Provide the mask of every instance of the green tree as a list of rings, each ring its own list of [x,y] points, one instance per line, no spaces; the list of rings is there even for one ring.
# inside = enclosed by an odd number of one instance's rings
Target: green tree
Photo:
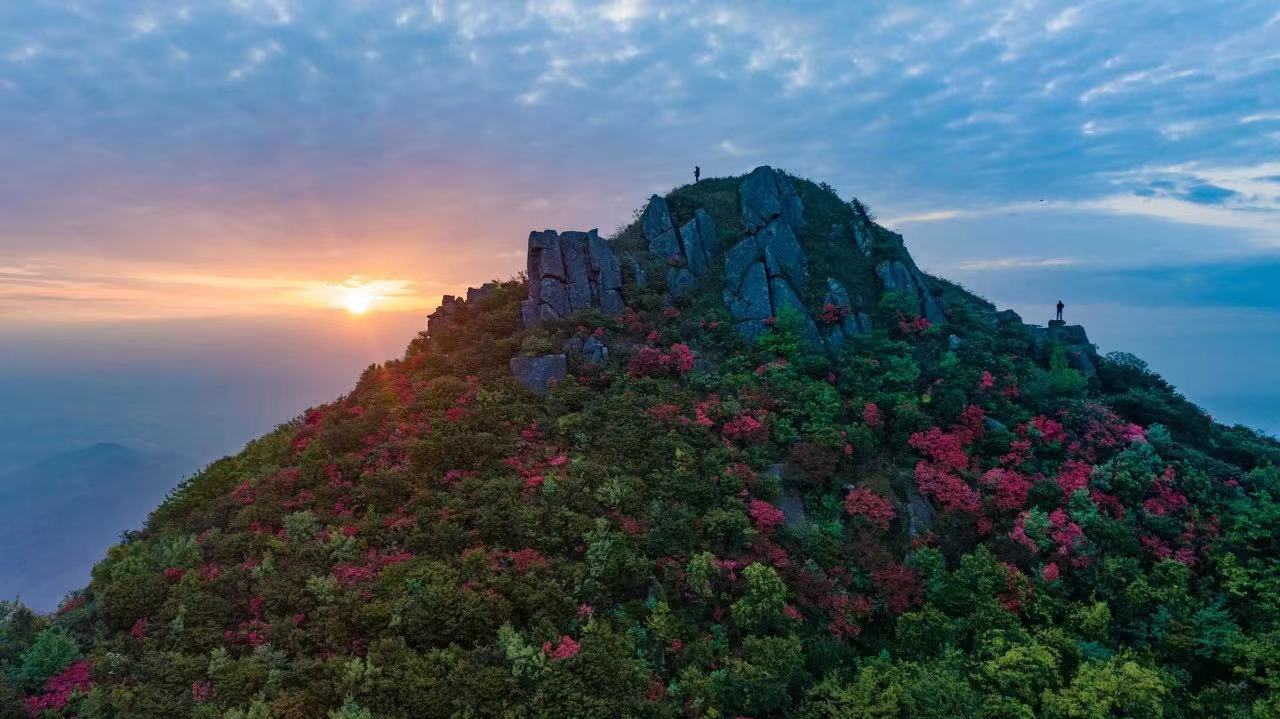
[[[80,649],[61,627],[51,626],[41,631],[30,648],[22,654],[12,675],[17,684],[28,691],[33,691],[43,685],[46,679],[62,670],[80,656]]]
[[[1134,719],[1162,719],[1166,700],[1170,692],[1169,680],[1157,670],[1146,668],[1130,657],[1116,656],[1105,662],[1087,662],[1081,666],[1069,685],[1057,691],[1046,691],[1042,699],[1045,718],[1054,719],[1110,719],[1114,717],[1128,717]]]
[[[787,593],[787,587],[772,567],[754,562],[743,570],[746,589],[744,596],[731,605],[731,612],[736,624],[748,631],[766,629],[772,624],[780,619],[785,608]]]

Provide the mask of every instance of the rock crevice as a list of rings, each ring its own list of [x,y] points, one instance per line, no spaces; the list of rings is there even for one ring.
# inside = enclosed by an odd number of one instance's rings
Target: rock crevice
[[[561,319],[581,310],[594,307],[611,314],[621,312],[624,307],[621,291],[622,277],[619,262],[612,245],[600,238],[595,228],[587,232],[546,230],[531,232],[528,240],[527,277],[528,296],[522,307],[522,316],[526,327],[545,319]]]
[[[725,283],[723,298],[741,333],[751,340],[763,332],[767,322],[783,311],[791,310],[801,317],[806,338],[811,344],[821,344],[821,335],[801,297],[809,282],[806,256],[795,234],[795,228],[803,226],[803,205],[790,178],[765,165],[752,171],[739,186],[740,218],[747,234],[725,253]]]
[[[935,294],[932,283],[918,268],[905,249],[900,235],[893,234],[898,258],[879,262],[874,270],[884,292],[900,292],[912,305],[912,310],[919,316],[923,316],[935,325],[945,324],[947,320],[946,309],[940,297]]]
[[[704,209],[697,209],[693,218],[677,229],[665,198],[653,194],[640,218],[640,226],[647,242],[650,255],[666,263],[667,267],[666,278],[668,299],[684,295],[706,275],[710,263],[719,251],[715,225],[710,215]]]

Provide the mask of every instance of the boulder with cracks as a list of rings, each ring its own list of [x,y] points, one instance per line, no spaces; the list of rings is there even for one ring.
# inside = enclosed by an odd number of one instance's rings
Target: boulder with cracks
[[[528,295],[522,307],[522,316],[526,327],[545,319],[561,319],[581,310],[594,307],[614,315],[625,308],[621,294],[622,276],[617,256],[612,246],[598,235],[598,231],[594,229],[588,232],[570,231],[559,233],[553,230],[531,232],[528,240],[527,279]]]
[[[744,237],[724,254],[725,282],[723,300],[737,324],[738,330],[750,340],[759,336],[773,317],[790,310],[800,317],[806,341],[813,345],[821,345],[821,336],[801,295],[809,280],[806,256],[793,230],[803,226],[803,205],[790,178],[766,166],[756,169],[743,180],[739,188],[741,221],[747,231]]]
[[[696,211],[693,218],[677,229],[665,199],[654,194],[640,217],[641,230],[646,239],[650,256],[659,259],[667,264],[667,292],[669,298],[679,297],[689,292],[707,273],[710,261],[719,251],[715,225],[710,215],[703,208]]]

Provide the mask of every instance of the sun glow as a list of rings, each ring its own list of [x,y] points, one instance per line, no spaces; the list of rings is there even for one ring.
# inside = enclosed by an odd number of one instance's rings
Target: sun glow
[[[353,315],[362,315],[376,308],[381,308],[403,291],[402,283],[391,281],[366,281],[360,278],[352,278],[339,285],[329,285],[329,305],[340,308]]]
[[[361,287],[343,288],[337,301],[344,309],[353,314],[360,315],[368,311],[375,303],[380,298],[374,290],[366,285]]]

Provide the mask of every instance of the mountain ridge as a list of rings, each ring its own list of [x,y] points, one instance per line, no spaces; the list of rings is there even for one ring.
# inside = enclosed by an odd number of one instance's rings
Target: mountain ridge
[[[186,481],[94,569],[92,582],[49,618],[29,619],[11,607],[0,632],[0,709],[86,717],[641,717],[1089,717],[1274,716],[1279,666],[1268,649],[1280,634],[1276,535],[1280,534],[1280,445],[1249,430],[1217,424],[1131,355],[1098,355],[1081,326],[1037,326],[915,266],[900,235],[879,226],[860,202],[765,166],[739,178],[710,178],[654,198],[610,238],[593,231],[532,231],[527,276],[447,297],[400,359],[368,367],[349,395],[309,411]]]

